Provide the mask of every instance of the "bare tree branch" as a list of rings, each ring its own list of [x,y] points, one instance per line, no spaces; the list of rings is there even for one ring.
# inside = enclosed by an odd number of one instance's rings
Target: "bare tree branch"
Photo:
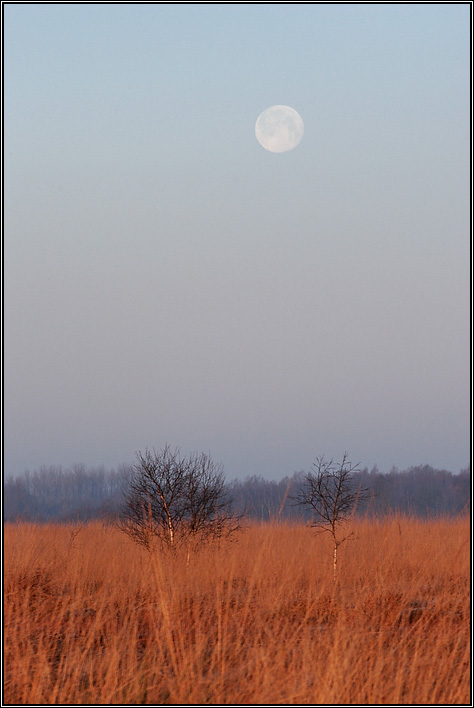
[[[222,466],[215,464],[208,455],[203,453],[182,458],[177,448],[173,452],[167,444],[160,452],[146,450],[137,454],[137,462],[133,467],[125,490],[119,525],[133,540],[150,550],[155,540],[172,550],[185,543],[188,550],[212,539],[227,538],[240,529],[241,517],[232,512],[232,500],[228,495]]]
[[[341,536],[339,529],[354,511],[358,502],[369,498],[369,490],[365,488],[354,489],[353,474],[359,470],[359,464],[353,465],[348,460],[347,452],[343,454],[342,463],[336,464],[332,460],[326,461],[323,457],[317,458],[313,466],[314,470],[305,476],[304,485],[293,500],[296,504],[308,507],[312,510],[314,517],[311,525],[320,531],[326,531],[331,534],[333,541],[333,561],[334,579],[336,578],[337,550],[341,544],[352,537],[352,532]]]

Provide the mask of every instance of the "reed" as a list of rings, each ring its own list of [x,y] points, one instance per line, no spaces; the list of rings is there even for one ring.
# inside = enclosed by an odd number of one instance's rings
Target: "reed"
[[[5,704],[342,704],[461,704],[470,702],[470,563],[468,519],[422,521],[404,517],[393,517],[372,521],[353,521],[354,540],[341,547],[337,579],[333,581],[331,538],[301,525],[280,524],[250,525],[235,542],[205,547],[189,559],[158,552],[148,553],[115,528],[96,522],[83,526],[63,525],[7,524],[4,531],[4,698]]]

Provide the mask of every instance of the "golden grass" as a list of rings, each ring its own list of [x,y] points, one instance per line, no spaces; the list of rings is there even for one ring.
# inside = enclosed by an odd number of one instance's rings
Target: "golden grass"
[[[93,522],[86,526],[62,525],[6,524],[4,538],[4,703],[9,704],[362,704],[461,704],[470,702],[470,586],[469,519],[426,521],[392,517],[378,522],[361,521],[351,524],[358,538],[341,546],[337,584],[332,581],[331,539],[328,534],[317,535],[307,527],[282,524],[250,525],[234,543],[204,548],[186,564],[186,559],[147,553],[114,528]]]

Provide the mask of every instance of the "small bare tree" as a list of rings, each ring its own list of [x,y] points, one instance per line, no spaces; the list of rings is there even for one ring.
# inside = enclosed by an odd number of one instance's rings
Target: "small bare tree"
[[[124,499],[121,509],[120,528],[139,544],[150,550],[157,539],[165,547],[173,550],[185,544],[189,556],[190,548],[212,539],[227,538],[240,528],[240,517],[232,513],[232,499],[228,496],[222,466],[214,464],[209,456],[202,453],[181,458],[178,448],[173,452],[167,444],[160,452],[146,450],[145,453],[137,452],[137,463],[133,466],[123,493]]]
[[[333,576],[336,581],[337,563],[337,552],[341,544],[354,537],[353,533],[342,534],[341,529],[344,523],[355,510],[357,502],[369,498],[369,490],[361,487],[355,489],[353,477],[354,472],[358,471],[359,465],[352,465],[349,461],[345,452],[341,464],[336,464],[331,460],[326,462],[323,457],[318,458],[314,464],[314,471],[308,473],[305,477],[305,484],[294,499],[296,504],[308,507],[313,511],[314,517],[311,525],[320,531],[326,531],[331,534],[333,542]]]

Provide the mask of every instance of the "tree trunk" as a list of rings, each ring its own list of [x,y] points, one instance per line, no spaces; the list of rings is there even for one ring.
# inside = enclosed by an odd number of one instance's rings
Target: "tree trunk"
[[[174,543],[174,531],[171,517],[168,514],[168,526],[170,542],[170,546],[173,547]]]

